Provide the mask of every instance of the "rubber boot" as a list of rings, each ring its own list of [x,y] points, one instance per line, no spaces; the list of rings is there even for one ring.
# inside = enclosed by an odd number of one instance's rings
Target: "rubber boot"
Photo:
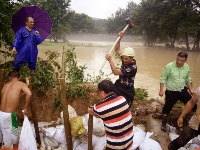
[[[166,126],[167,122],[168,115],[167,114],[163,114],[162,122],[161,126],[161,130],[164,132],[166,132],[167,128]]]

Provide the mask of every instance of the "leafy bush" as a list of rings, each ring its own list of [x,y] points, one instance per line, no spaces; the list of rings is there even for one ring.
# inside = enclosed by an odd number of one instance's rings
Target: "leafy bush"
[[[146,100],[148,97],[148,93],[146,89],[140,88],[135,88],[135,99],[138,100]]]

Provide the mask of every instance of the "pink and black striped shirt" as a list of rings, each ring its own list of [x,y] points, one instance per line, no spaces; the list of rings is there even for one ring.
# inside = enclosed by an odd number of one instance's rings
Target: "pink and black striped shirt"
[[[133,143],[133,125],[131,112],[129,111],[129,107],[127,102],[125,98],[121,96],[118,96],[114,93],[109,95],[103,100],[94,106],[93,110],[95,114],[101,118],[103,120],[106,133],[106,137],[107,141],[106,150],[118,150],[118,149],[122,150],[126,150],[130,149]]]

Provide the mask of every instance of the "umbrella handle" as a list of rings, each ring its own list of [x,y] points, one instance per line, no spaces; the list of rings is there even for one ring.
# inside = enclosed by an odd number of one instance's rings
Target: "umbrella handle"
[[[119,36],[112,47],[108,54],[112,54],[111,53],[113,50],[115,46],[120,39],[120,36]],[[100,70],[99,71],[99,72],[102,71],[103,68],[106,63],[107,60],[105,59],[104,63],[102,65]],[[130,25],[126,25],[126,26],[123,30],[122,32],[124,33],[129,26]]]

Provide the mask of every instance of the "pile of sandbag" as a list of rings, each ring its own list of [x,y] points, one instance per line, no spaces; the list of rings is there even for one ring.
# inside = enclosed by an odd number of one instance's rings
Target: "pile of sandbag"
[[[63,117],[63,113],[61,113],[61,118],[60,118],[55,122],[39,122],[38,124],[40,132],[41,144],[41,150],[51,149],[56,150],[67,150],[67,146],[65,134],[65,129],[63,124],[64,122]],[[68,109],[71,128],[71,129],[73,148],[75,150],[87,150],[88,148],[88,126],[89,114],[87,114],[83,116],[77,116],[76,111],[69,104]],[[134,127],[133,132],[134,130],[133,145],[131,149],[131,150],[135,150],[137,148],[140,150],[151,150],[153,149],[158,150],[162,150],[159,143],[156,141],[150,138],[150,137],[153,133],[146,132],[140,128],[135,126]],[[105,130],[104,127],[103,120],[99,118],[93,117],[93,126],[92,145],[94,150],[102,150],[105,148],[106,144]],[[34,129],[34,127],[32,124],[32,128]]]
[[[200,135],[198,135],[198,136],[192,139],[183,147],[179,148],[179,150],[189,150],[187,149],[192,150],[197,150],[199,148],[200,150]],[[176,128],[168,125],[169,137],[170,141],[172,141],[180,136],[176,133]]]

